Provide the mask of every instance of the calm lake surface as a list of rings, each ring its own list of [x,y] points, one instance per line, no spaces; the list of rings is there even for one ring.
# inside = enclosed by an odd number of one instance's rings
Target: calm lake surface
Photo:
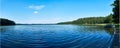
[[[109,48],[111,44],[111,39],[113,35],[109,31],[104,29],[103,27],[99,26],[87,26],[71,25],[16,25],[14,26],[4,26],[0,27],[1,31],[0,33],[1,33],[0,37],[1,45],[0,43],[1,47],[2,48]]]

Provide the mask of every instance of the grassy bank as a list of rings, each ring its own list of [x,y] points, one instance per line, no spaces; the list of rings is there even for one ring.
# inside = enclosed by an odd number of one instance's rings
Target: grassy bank
[[[106,24],[75,24],[78,25],[108,25]]]

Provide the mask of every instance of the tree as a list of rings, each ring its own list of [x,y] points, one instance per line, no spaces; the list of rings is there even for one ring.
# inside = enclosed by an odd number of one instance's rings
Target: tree
[[[119,23],[119,17],[120,19],[119,14],[119,2],[120,0],[115,0],[113,4],[112,5],[114,6],[113,11],[113,22],[115,23]]]
[[[112,16],[114,15],[111,14],[109,15],[105,18],[104,24],[105,23],[112,23],[113,19]]]

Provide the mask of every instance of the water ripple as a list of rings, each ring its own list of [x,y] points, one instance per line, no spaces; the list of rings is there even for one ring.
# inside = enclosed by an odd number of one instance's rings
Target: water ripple
[[[84,26],[68,25],[44,25],[46,26],[42,25],[37,25],[27,26],[23,25],[25,26],[20,25],[22,26],[13,26],[15,27],[11,29],[11,27],[13,27],[12,25],[10,28],[10,26],[6,28],[4,28],[5,30],[1,32],[0,38],[1,40],[1,47],[6,48],[106,48],[107,45],[105,44],[108,44],[111,37],[111,35],[107,33],[104,29],[100,29],[96,27],[86,26],[88,27]]]

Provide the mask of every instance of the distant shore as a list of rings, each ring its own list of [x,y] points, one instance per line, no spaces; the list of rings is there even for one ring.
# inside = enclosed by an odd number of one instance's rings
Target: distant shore
[[[110,24],[59,24],[55,23],[53,24],[14,24],[17,25],[82,25],[85,26],[83,25],[88,26],[105,26]],[[115,25],[116,29],[119,30],[120,30],[120,26],[119,28],[120,24],[113,24],[111,25]]]

